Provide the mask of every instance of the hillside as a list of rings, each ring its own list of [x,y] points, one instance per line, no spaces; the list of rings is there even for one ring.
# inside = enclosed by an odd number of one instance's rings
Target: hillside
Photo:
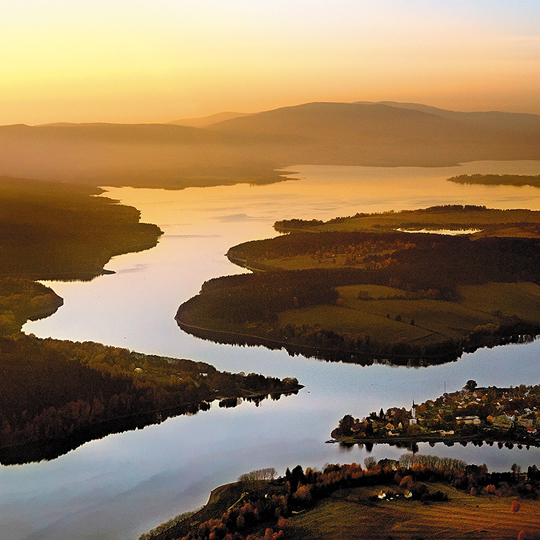
[[[222,132],[258,136],[271,134],[288,137],[296,142],[296,147],[284,149],[280,157],[287,163],[312,163],[362,165],[406,165],[431,166],[483,159],[539,159],[540,117],[535,115],[498,113],[461,113],[420,106],[415,109],[398,104],[370,103],[310,103],[292,107],[287,107],[220,122],[212,125],[210,129]]]
[[[537,499],[538,469],[530,466],[526,474],[522,474],[517,465],[510,472],[490,473],[485,465],[470,465],[458,460],[425,455],[404,454],[399,461],[384,459],[377,463],[373,457],[365,458],[365,468],[356,463],[344,465],[326,465],[323,471],[297,466],[276,480],[259,479],[261,470],[242,475],[237,483],[225,485],[213,490],[209,502],[199,511],[178,517],[141,536],[138,540],[212,540],[218,538],[241,540],[366,539],[383,538],[418,539],[437,538],[454,539],[483,538],[538,540],[538,516],[539,504]]]
[[[213,114],[208,116],[202,117],[179,119],[168,123],[170,124],[195,127],[199,128],[203,128],[221,121],[229,120],[238,117],[242,116],[246,116],[250,113],[228,112],[223,112],[221,113]]]
[[[150,124],[53,124],[40,126],[13,125],[0,127],[0,175],[99,185],[146,187],[161,187],[171,189],[179,189],[190,186],[226,185],[240,182],[265,183],[281,180],[280,175],[274,172],[275,163],[259,153],[254,159],[250,141],[241,136],[225,135],[187,126]]]
[[[497,112],[455,112],[414,104],[357,102],[353,103],[310,103],[251,114],[221,113],[204,118],[180,120],[167,124],[53,124],[38,126],[14,125],[0,127],[0,175],[90,183],[94,185],[123,185],[179,189],[190,186],[203,186],[239,183],[267,183],[283,179],[274,169],[300,164],[368,165],[375,166],[440,166],[478,160],[540,159],[540,115]]]

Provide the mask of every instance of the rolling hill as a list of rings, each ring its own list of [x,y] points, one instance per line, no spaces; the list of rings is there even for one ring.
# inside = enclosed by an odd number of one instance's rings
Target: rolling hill
[[[167,124],[52,124],[41,126],[12,125],[0,127],[0,175],[91,183],[95,185],[123,185],[173,188],[246,182],[255,183],[277,181],[281,177],[273,170],[300,163],[315,164],[388,166],[442,166],[478,160],[540,159],[540,115],[497,112],[456,112],[415,104],[386,102],[326,103],[310,103],[251,114],[223,113],[200,119],[180,120]]]

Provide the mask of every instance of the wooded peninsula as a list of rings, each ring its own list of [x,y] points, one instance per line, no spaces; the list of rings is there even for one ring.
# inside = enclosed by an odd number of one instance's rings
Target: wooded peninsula
[[[105,346],[94,342],[80,343],[50,339],[40,339],[20,334],[0,338],[0,463],[9,464],[52,459],[88,441],[114,433],[158,423],[172,416],[210,409],[212,402],[217,401],[220,407],[234,407],[244,399],[257,403],[270,396],[277,400],[281,394],[296,393],[301,387],[296,379],[281,379],[254,374],[235,374],[219,371],[207,363],[141,354],[121,348]]]
[[[290,233],[271,239],[248,242],[231,248],[227,255],[232,262],[256,271],[250,274],[223,277],[206,282],[198,295],[179,307],[177,321],[181,328],[200,337],[220,342],[266,345],[271,348],[285,348],[289,353],[362,364],[385,362],[399,365],[422,366],[457,360],[462,353],[507,343],[530,341],[540,333],[540,213],[526,210],[506,211],[459,205],[396,213],[360,214],[327,222],[294,220],[276,222],[276,228]],[[471,234],[451,235],[407,231],[425,229],[472,229]]]
[[[465,184],[503,185],[524,186],[540,187],[540,175],[515,175],[505,174],[501,175],[497,174],[473,174],[471,175],[460,175],[449,178],[448,181]]]
[[[156,245],[162,232],[156,225],[140,223],[140,212],[136,208],[123,205],[107,197],[96,197],[105,191],[91,186],[15,178],[1,177],[0,185],[0,276],[33,279],[67,279],[88,280],[102,274],[106,263],[114,256],[149,249]]]

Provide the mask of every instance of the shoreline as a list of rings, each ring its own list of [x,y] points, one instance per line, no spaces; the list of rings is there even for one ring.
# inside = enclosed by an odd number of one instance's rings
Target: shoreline
[[[218,396],[211,401],[207,400],[184,403],[177,406],[141,412],[141,413],[110,418],[90,425],[85,429],[68,437],[47,439],[3,446],[0,446],[0,465],[18,465],[42,461],[49,461],[76,449],[84,444],[113,434],[142,429],[148,426],[158,424],[168,419],[187,414],[196,414],[201,411],[210,410],[213,403],[220,407],[230,408],[239,405],[238,400],[253,401],[262,401],[272,396],[297,394],[305,386],[299,385],[283,391],[261,392],[228,397]],[[232,401],[237,401],[233,406]]]
[[[540,438],[535,438],[520,439],[513,437],[503,437],[499,434],[495,436],[486,436],[486,434],[478,434],[473,436],[461,435],[430,435],[426,434],[421,436],[397,436],[375,437],[364,437],[360,438],[346,437],[333,438],[324,442],[327,444],[341,444],[345,445],[366,444],[373,444],[404,445],[411,446],[420,443],[443,443],[448,446],[464,443],[485,443],[489,445],[498,444],[507,444],[540,447]]]

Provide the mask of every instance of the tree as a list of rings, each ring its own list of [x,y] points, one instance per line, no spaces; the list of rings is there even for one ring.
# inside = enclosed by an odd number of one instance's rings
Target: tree
[[[472,380],[468,380],[464,388],[465,389],[471,392],[474,391],[477,386],[477,382],[476,381],[471,379]]]
[[[339,428],[341,432],[342,435],[350,435],[352,427],[353,427],[354,423],[354,419],[350,414],[346,414],[340,421],[339,424]]]
[[[367,470],[372,470],[377,466],[377,462],[375,458],[371,456],[369,456],[364,459],[364,464]]]

